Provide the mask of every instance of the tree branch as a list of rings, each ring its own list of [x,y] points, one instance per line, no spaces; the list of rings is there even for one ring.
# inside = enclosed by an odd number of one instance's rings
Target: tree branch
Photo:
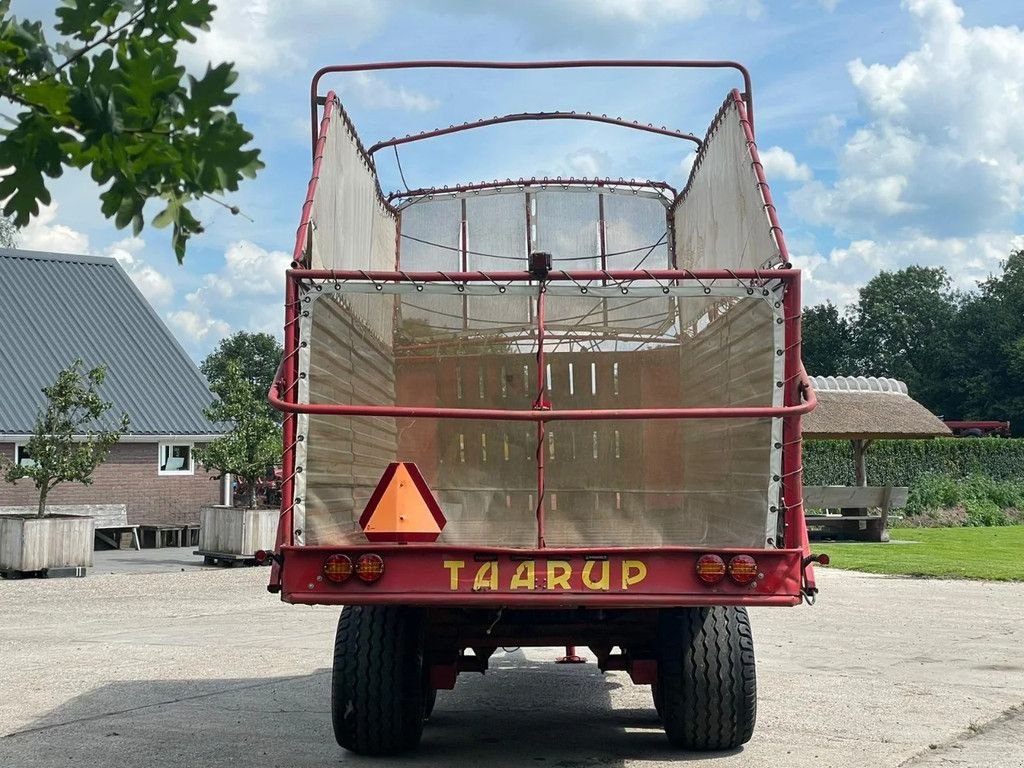
[[[92,42],[75,52],[56,68],[48,77],[54,77],[66,68],[92,50],[105,43],[113,37],[140,20],[146,15],[147,7],[145,4],[139,10],[118,27],[113,27],[109,28],[106,34]]]

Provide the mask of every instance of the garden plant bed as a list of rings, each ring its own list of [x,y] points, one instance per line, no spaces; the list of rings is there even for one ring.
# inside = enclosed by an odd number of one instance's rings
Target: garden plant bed
[[[51,515],[44,517],[26,513],[0,515],[0,571],[5,577],[63,575],[73,570],[72,575],[84,575],[84,568],[92,565],[94,524],[93,518],[68,515]]]

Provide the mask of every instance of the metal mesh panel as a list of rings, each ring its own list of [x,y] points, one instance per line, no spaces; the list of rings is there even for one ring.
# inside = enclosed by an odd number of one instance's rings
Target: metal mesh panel
[[[662,269],[670,267],[669,246],[666,213],[660,201],[653,201],[649,198],[616,194],[603,196],[606,238],[607,268],[611,270]]]
[[[767,215],[763,193],[753,167],[753,161],[736,103],[730,98],[708,137],[687,189],[672,212],[676,266],[681,269],[744,269],[768,267],[780,263],[780,252]],[[696,303],[687,309],[684,323],[694,322],[708,309]]]
[[[323,169],[319,177],[311,215],[311,267],[316,268],[347,270],[390,270],[395,268],[397,222],[394,214],[385,207],[378,194],[376,175],[361,153],[357,140],[342,117],[337,102],[329,103],[331,111],[331,121],[321,161]],[[389,338],[391,333],[391,316],[361,296],[351,298],[351,309],[380,338]]]
[[[493,285],[413,285],[324,284],[305,324],[309,347],[309,395],[312,402],[530,411],[540,394],[554,411],[717,406],[761,406],[775,403],[777,307],[762,295],[716,296],[715,310],[692,328],[681,328],[679,307],[709,299],[694,287],[660,289],[594,285],[585,295],[579,286],[549,284],[544,302],[561,301],[567,315],[546,325],[543,377],[538,378],[535,329],[464,315],[468,300],[486,301],[495,317],[509,316],[525,305],[535,315],[538,286],[513,285],[500,294]],[[551,546],[642,545],[763,546],[771,531],[768,510],[776,501],[771,479],[773,452],[772,419],[649,420],[559,420],[546,425],[544,442],[546,541]],[[440,541],[451,543],[532,546],[536,541],[538,427],[534,422],[312,416],[306,437],[306,542],[337,543],[363,540],[356,522],[385,467],[390,461],[413,461],[421,468],[449,521]],[[401,318],[389,343],[378,340],[351,310],[351,293]],[[412,306],[417,321],[411,328],[404,320]],[[425,298],[435,310],[422,311]]]

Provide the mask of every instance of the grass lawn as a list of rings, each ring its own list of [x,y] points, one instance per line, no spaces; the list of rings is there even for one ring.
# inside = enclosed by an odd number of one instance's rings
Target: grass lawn
[[[814,542],[813,551],[829,553],[832,567],[882,574],[1015,581],[1024,581],[1024,525],[978,528],[891,529],[889,533],[895,542],[916,542],[912,543],[844,543]]]

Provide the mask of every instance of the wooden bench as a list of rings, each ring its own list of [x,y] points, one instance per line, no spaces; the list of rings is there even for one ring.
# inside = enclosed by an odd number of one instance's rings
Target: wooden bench
[[[119,534],[130,533],[132,537],[132,545],[137,550],[141,550],[138,530],[140,526],[127,524],[127,507],[123,504],[106,504],[104,505],[79,505],[53,506],[49,508],[52,513],[91,517],[95,519],[95,537],[115,548],[120,548]]]
[[[181,547],[183,538],[184,526],[180,525],[156,524],[145,524],[140,526],[141,539],[147,542],[147,547],[157,548],[170,547]]]
[[[805,510],[838,510],[838,514],[813,514],[805,511],[805,518],[810,533],[835,538],[847,538],[856,540],[885,542],[889,539],[887,527],[889,510],[905,506],[908,496],[908,488],[887,486],[804,486],[803,493]]]

